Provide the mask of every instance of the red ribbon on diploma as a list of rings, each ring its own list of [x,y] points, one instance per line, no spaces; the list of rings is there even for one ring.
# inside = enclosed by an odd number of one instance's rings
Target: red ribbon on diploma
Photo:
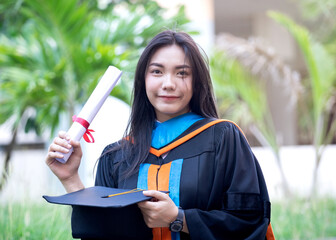
[[[89,122],[88,122],[84,119],[80,118],[75,115],[72,118],[73,122],[77,122],[83,126],[86,130],[86,131],[83,136],[84,140],[89,143],[94,143],[95,141],[92,134],[90,133],[93,132],[95,131],[91,129],[88,129],[89,125],[90,125]]]

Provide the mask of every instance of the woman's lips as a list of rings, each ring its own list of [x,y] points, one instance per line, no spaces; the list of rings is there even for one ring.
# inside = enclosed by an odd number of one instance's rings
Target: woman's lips
[[[164,100],[169,101],[175,100],[179,98],[178,96],[174,96],[163,95],[161,96],[158,97]]]

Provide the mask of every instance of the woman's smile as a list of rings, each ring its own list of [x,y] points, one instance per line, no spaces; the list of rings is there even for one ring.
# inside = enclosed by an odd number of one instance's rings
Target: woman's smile
[[[158,97],[166,101],[173,101],[179,99],[179,97],[177,96],[163,95],[159,95]]]

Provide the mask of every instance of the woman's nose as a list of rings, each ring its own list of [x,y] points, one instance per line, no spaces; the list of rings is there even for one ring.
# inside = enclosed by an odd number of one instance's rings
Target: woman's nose
[[[167,74],[164,78],[162,85],[162,88],[166,90],[174,90],[176,86],[174,78],[174,76],[170,74]]]

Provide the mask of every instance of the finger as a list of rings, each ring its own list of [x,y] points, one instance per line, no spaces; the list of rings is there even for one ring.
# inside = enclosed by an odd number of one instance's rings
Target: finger
[[[143,210],[144,211],[156,211],[159,206],[158,202],[147,201],[143,201],[143,202],[138,203],[139,208]]]
[[[58,136],[61,138],[65,139],[70,140],[70,136],[64,131],[59,131]]]
[[[140,202],[137,204],[139,208],[143,209],[146,208],[146,203],[149,201],[142,201],[144,202]]]
[[[150,201],[142,201],[144,202],[140,202],[139,201],[138,206],[141,210],[145,210],[153,208],[152,207],[152,205],[147,203],[150,203]]]
[[[68,140],[57,137],[54,139],[54,144],[59,145],[66,148],[70,149],[72,147],[70,143],[70,141],[68,141]]]
[[[68,142],[75,148],[80,146],[80,142],[78,141],[72,140],[72,139]]]
[[[143,204],[138,203],[138,206],[140,210],[144,216],[148,216],[147,211],[147,210],[143,205]]]
[[[82,154],[82,151],[81,146],[79,141],[70,140],[70,143],[73,147],[74,148],[73,151],[79,154]]]
[[[54,160],[54,159],[59,158],[60,158],[60,159],[64,157],[64,155],[58,152],[48,152],[46,161],[47,163]]]
[[[54,152],[67,153],[69,152],[69,148],[61,146],[61,145],[53,143],[54,144],[51,144],[49,149],[51,150],[48,152]],[[70,147],[71,149],[71,144]]]
[[[161,200],[165,200],[170,197],[165,193],[163,193],[159,191],[150,190],[148,191],[143,191],[143,194],[146,196],[153,197],[159,200],[159,201]]]

